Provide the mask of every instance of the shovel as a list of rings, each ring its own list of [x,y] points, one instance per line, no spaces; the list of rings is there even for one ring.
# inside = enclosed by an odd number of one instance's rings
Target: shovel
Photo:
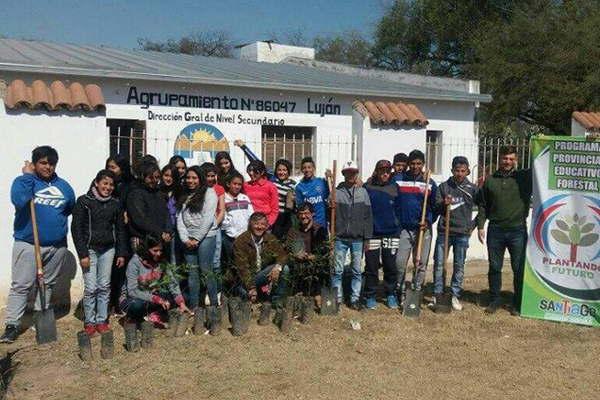
[[[406,296],[403,307],[403,315],[409,318],[418,318],[420,314],[420,308],[421,306],[424,283],[424,281],[421,290],[415,290],[412,284],[406,289]],[[424,231],[420,227],[418,237],[416,254],[414,257],[414,263],[413,280],[416,281],[418,269],[422,267],[421,256],[422,247],[424,235]],[[430,172],[428,169],[425,179],[426,184],[421,217],[421,227],[426,221],[427,204],[430,190],[429,189]]]
[[[321,287],[321,299],[322,301],[320,311],[321,315],[334,315],[338,313],[337,295],[338,297],[337,288],[331,287],[331,279]],[[335,193],[336,185],[337,163],[336,159],[333,162],[332,178],[328,180],[330,195],[330,202],[332,202],[335,207],[331,207],[330,228],[331,255],[332,263],[334,262],[334,240],[335,234],[336,212],[335,202],[336,200],[336,191]],[[330,273],[330,279],[331,277],[331,271]]]
[[[449,313],[452,311],[451,304],[451,300],[452,298],[451,293],[447,292],[444,290],[442,294],[436,296],[436,301],[434,309],[434,313]],[[448,204],[445,211],[445,221],[444,256],[444,260],[443,281],[445,286],[447,274],[447,264],[449,248],[449,235],[450,207]]]
[[[57,340],[57,333],[56,322],[53,309],[47,306],[46,301],[46,287],[44,279],[43,266],[37,224],[35,209],[35,205],[32,199],[30,202],[30,209],[34,242],[34,246],[36,266],[37,287],[40,300],[41,310],[37,312],[35,318],[36,338],[37,344],[43,344],[53,342]]]

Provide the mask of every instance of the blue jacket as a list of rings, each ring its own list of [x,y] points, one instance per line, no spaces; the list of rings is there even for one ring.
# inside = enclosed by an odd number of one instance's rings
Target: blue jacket
[[[296,186],[296,205],[298,206],[302,205],[305,201],[312,204],[315,212],[314,221],[321,226],[327,226],[327,217],[326,213],[327,209],[327,202],[329,195],[329,189],[327,183],[323,178],[314,177],[309,180],[303,178]]]
[[[400,203],[399,210],[400,222],[402,229],[415,230],[419,228],[426,184],[424,175],[415,176],[409,171],[394,177],[396,183],[399,187],[400,193]],[[426,216],[426,220],[430,228],[437,218],[437,214],[435,200],[437,189],[436,183],[430,178],[429,183],[431,191],[429,195]]]
[[[49,182],[42,180],[34,174],[23,174],[13,181],[11,189],[11,200],[15,208],[14,233],[13,237],[17,241],[21,241],[33,244],[33,234],[29,204],[30,200],[34,199],[39,237],[41,246],[51,246],[65,243],[68,227],[68,217],[71,213],[75,203],[75,195],[71,186],[64,180],[54,175]]]
[[[378,184],[368,181],[364,186],[368,193],[370,198],[373,221],[373,237],[375,238],[395,236],[399,234],[401,228],[399,215],[400,209],[400,192],[399,187],[394,181],[390,180],[387,184]]]

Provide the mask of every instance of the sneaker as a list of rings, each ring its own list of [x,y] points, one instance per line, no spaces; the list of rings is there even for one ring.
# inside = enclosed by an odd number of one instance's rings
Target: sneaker
[[[514,316],[519,317],[520,315],[520,314],[519,310],[515,307],[513,306],[510,311],[511,316]]]
[[[365,306],[366,308],[370,310],[375,310],[377,307],[377,305],[375,297],[369,297],[366,299]]]
[[[431,309],[435,309],[435,307],[437,303],[437,296],[439,295],[434,294],[431,299],[431,300],[427,305],[427,307]]]
[[[84,330],[89,337],[91,337],[95,336],[96,332],[96,326],[92,324],[87,324],[84,326]]]
[[[110,331],[110,327],[108,323],[103,323],[96,325],[96,327],[95,328],[97,332],[101,334],[106,332],[109,331]]]
[[[464,310],[463,309],[463,307],[458,298],[459,297],[453,296],[452,297],[451,302],[453,310],[460,311]]]
[[[13,325],[6,325],[5,331],[3,335],[0,338],[0,343],[13,343],[17,338],[19,334],[19,330],[17,326]]]
[[[398,301],[396,296],[394,295],[388,295],[386,301],[387,307],[391,309],[398,309]]]
[[[351,301],[348,306],[349,306],[350,309],[354,310],[359,311],[361,308],[359,300],[353,300],[355,301]]]
[[[485,313],[489,314],[493,314],[501,307],[501,303],[498,301],[492,301],[487,307],[485,310]]]

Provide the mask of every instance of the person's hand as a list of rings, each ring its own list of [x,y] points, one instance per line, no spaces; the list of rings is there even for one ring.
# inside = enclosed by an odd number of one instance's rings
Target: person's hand
[[[123,216],[124,218],[124,224],[127,225],[129,220],[128,217],[128,215],[126,211],[125,211]]]
[[[245,144],[243,140],[239,139],[235,139],[237,140],[234,140],[234,145],[238,147],[242,147]]]
[[[276,282],[279,278],[281,270],[281,267],[279,266],[275,266],[271,271],[269,274],[270,281],[272,282]]]
[[[332,171],[330,169],[326,169],[325,171],[325,175],[326,179],[331,179],[333,176]]]
[[[25,162],[24,160],[24,165],[22,168],[22,173],[27,174],[33,174],[34,172],[34,164],[27,160]]]
[[[421,231],[426,231],[428,227],[428,226],[427,222],[423,222],[425,223],[420,223],[419,226]]]
[[[89,257],[85,257],[81,259],[80,260],[80,264],[82,268],[86,269],[90,268],[90,259]]]
[[[170,233],[164,232],[163,232],[161,236],[163,241],[166,242],[170,242],[171,238],[171,237]]]
[[[195,239],[191,239],[187,241],[186,240],[185,244],[188,249],[193,249],[197,247],[199,242]]]
[[[161,298],[160,305],[164,310],[169,310],[170,306],[170,305],[169,301],[162,299]]]
[[[485,239],[486,235],[485,234],[485,230],[483,229],[478,229],[478,238],[480,242],[480,243],[484,244],[485,243]]]
[[[117,257],[116,262],[115,264],[117,268],[123,268],[121,267],[125,266],[125,257]]]
[[[306,260],[311,262],[316,260],[316,256],[313,254],[307,254],[306,256]]]
[[[257,296],[257,292],[256,288],[253,288],[248,291],[248,295],[251,302],[256,302]]]
[[[448,196],[445,196],[444,201],[444,205],[448,206],[451,205],[452,201],[452,197],[450,195],[446,195]]]
[[[179,310],[182,314],[183,313],[193,314],[191,310],[186,306],[185,302],[182,302],[179,306]]]

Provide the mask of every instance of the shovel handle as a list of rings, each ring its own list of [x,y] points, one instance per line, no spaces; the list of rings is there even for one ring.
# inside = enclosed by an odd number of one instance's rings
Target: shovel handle
[[[449,249],[449,242],[450,220],[450,214],[451,208],[448,204],[445,211],[445,222],[444,231],[445,235],[444,240],[444,275],[443,273],[444,285],[447,275],[447,264]]]
[[[30,200],[30,210],[33,236],[34,240],[34,248],[36,267],[36,273],[40,295],[41,307],[43,311],[46,307],[45,300],[45,286],[43,270],[43,266],[40,247],[39,235],[38,230],[34,199]]]
[[[328,178],[328,182],[330,194],[330,202],[332,205],[330,208],[330,237],[333,238],[335,234],[336,216],[336,208],[335,204],[336,200],[336,186],[337,164],[337,160],[334,160],[333,163],[332,174],[331,178]]]
[[[421,263],[421,258],[422,244],[424,236],[424,230],[420,228],[426,221],[427,206],[429,195],[429,183],[431,171],[428,169],[426,174],[425,181],[425,190],[424,199],[422,207],[421,219],[420,221],[419,232],[417,246],[417,250],[415,266],[415,271],[417,266]]]

